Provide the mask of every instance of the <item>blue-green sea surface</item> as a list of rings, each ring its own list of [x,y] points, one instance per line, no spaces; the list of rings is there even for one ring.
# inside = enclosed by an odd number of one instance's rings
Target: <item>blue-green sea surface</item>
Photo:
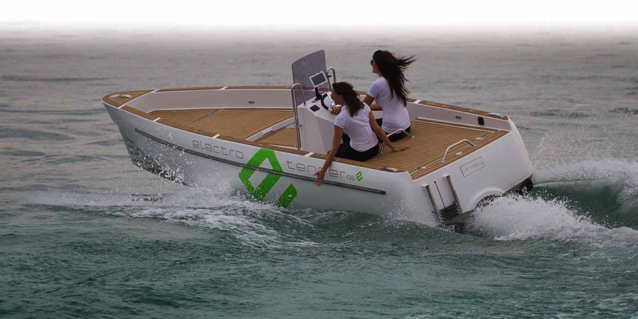
[[[46,30],[33,25],[13,24],[0,28],[0,316],[4,318],[574,318],[638,318],[638,81],[638,29],[583,30],[535,30],[450,31],[424,28],[390,29],[383,33],[361,30],[162,30],[134,29]],[[469,106],[509,115],[518,125],[536,168],[537,188],[525,197],[507,196],[477,210],[466,234],[457,234],[419,224],[384,219],[366,213],[285,209],[239,197],[221,181],[216,189],[199,189],[173,184],[132,165],[118,131],[101,104],[101,96],[117,90],[223,85],[290,85],[290,61],[318,48],[326,49],[329,63],[337,69],[338,77],[364,91],[374,79],[368,62],[373,51],[379,48],[418,58],[407,73],[412,96],[441,102]]]

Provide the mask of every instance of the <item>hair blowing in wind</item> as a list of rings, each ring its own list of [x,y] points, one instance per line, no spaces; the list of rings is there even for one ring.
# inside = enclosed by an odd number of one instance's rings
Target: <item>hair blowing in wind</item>
[[[355,116],[358,112],[360,110],[364,107],[363,103],[359,100],[358,95],[354,90],[352,85],[347,82],[334,82],[333,85],[333,90],[338,94],[342,96],[348,106],[348,110],[351,116]]]
[[[383,50],[378,50],[374,52],[373,57],[374,62],[378,67],[381,74],[388,82],[391,89],[392,96],[398,96],[403,102],[405,106],[407,103],[407,96],[409,92],[405,86],[406,79],[404,73],[408,66],[415,61],[415,56],[399,57],[395,57],[391,52]]]

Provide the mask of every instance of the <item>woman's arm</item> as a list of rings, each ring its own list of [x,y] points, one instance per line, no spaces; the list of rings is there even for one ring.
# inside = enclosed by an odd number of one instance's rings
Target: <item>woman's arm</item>
[[[397,147],[392,144],[381,127],[379,126],[374,117],[371,111],[369,114],[369,121],[372,129],[380,140],[389,147],[393,152],[397,152],[402,151],[408,148],[409,147],[401,146]]]
[[[366,94],[366,95],[363,101],[366,104],[373,110],[382,110],[382,108],[377,104],[373,103],[374,99],[375,98],[371,96]]]
[[[334,131],[332,147],[325,162],[323,166],[315,175],[316,177],[315,184],[319,185],[323,182],[325,174],[327,170],[330,166],[334,159],[339,148],[341,144],[341,139],[343,132],[343,128],[334,125]]]

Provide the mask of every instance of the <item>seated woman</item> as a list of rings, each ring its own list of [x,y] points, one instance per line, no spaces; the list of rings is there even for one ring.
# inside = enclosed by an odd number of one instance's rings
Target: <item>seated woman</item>
[[[361,161],[365,161],[377,155],[379,151],[379,138],[394,152],[401,151],[407,147],[396,147],[390,142],[375,120],[369,107],[361,102],[358,98],[357,94],[349,83],[345,82],[335,82],[332,87],[332,98],[337,104],[344,105],[335,119],[333,141],[333,145],[323,166],[316,174],[315,184],[319,185],[323,182],[325,174],[336,156]],[[342,135],[345,137],[342,144]]]
[[[371,62],[372,72],[378,74],[379,78],[374,81],[370,87],[363,102],[370,106],[372,110],[383,110],[383,119],[378,121],[386,134],[392,134],[389,138],[391,142],[407,136],[404,132],[409,132],[411,128],[409,114],[407,110],[407,95],[409,92],[405,87],[405,80],[404,71],[410,64],[414,62],[414,56],[398,58],[388,51],[382,50],[378,50],[374,52]]]

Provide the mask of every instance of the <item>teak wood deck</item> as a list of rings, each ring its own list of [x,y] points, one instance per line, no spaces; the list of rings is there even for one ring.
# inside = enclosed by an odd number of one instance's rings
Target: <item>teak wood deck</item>
[[[208,136],[215,134],[233,137],[239,139],[245,139],[252,135],[277,123],[293,117],[293,113],[291,110],[273,109],[194,109],[192,110],[170,110],[154,111],[149,113],[151,117],[159,118],[169,120],[179,125],[178,128],[184,128],[202,133]]]
[[[413,178],[417,178],[448,164],[473,152],[505,135],[507,131],[450,124],[418,119],[412,122],[410,136],[396,142],[395,145],[408,146],[407,150],[400,152],[392,152],[386,148],[381,154],[365,162],[359,162],[346,159],[336,159],[339,161],[369,168],[409,172]],[[297,139],[296,128],[284,127],[254,142],[250,142],[245,139],[254,134],[293,117],[293,111],[282,109],[207,109],[161,110],[147,113],[125,105],[122,109],[146,118],[181,129],[207,136],[219,135],[224,138],[253,145],[259,145],[283,151],[305,154],[296,150]],[[464,143],[457,145],[450,150],[445,161],[441,161],[447,147],[464,139],[470,141],[474,146]],[[326,158],[321,154],[314,154],[314,158]]]

